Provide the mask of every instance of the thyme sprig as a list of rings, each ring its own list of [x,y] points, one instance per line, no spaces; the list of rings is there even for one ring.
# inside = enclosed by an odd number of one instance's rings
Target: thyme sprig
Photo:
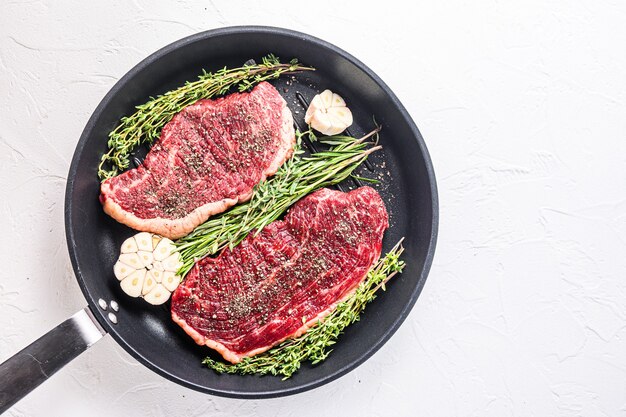
[[[287,209],[304,196],[320,188],[338,183],[350,176],[356,167],[366,159],[371,152],[381,149],[366,140],[378,134],[378,128],[359,139],[342,135],[323,138],[318,140],[330,146],[328,150],[315,153],[309,156],[302,156],[301,141],[304,135],[311,132],[298,133],[294,156],[284,163],[274,176],[260,183],[254,188],[252,197],[248,202],[236,206],[230,210],[212,218],[198,227],[191,233],[175,242],[182,259],[183,265],[179,271],[179,276],[184,277],[197,260],[216,253],[226,247],[233,247],[239,243],[254,229],[258,233],[267,225],[280,217]]]
[[[129,166],[130,156],[131,151],[141,144],[146,143],[150,144],[160,136],[161,130],[173,117],[185,107],[192,104],[201,99],[210,98],[226,94],[235,86],[240,92],[249,89],[260,82],[277,78],[281,75],[301,71],[315,70],[314,68],[301,65],[295,58],[288,63],[281,63],[278,57],[270,54],[262,58],[261,64],[247,64],[238,68],[230,68],[225,67],[215,72],[203,72],[196,81],[184,83],[185,85],[150,100],[142,105],[136,106],[136,111],[131,115],[122,118],[119,125],[109,134],[108,150],[102,157],[98,169],[98,176],[102,180],[118,175]]]
[[[292,376],[300,367],[302,362],[307,361],[316,364],[326,359],[332,351],[331,347],[349,325],[359,320],[361,314],[369,302],[376,298],[376,294],[379,289],[385,290],[385,284],[395,275],[403,270],[405,263],[400,257],[404,249],[401,241],[374,265],[358,288],[349,298],[338,305],[335,310],[323,320],[300,337],[288,340],[262,354],[247,358],[236,364],[229,364],[207,357],[202,363],[219,373],[254,374],[282,376],[286,379]]]

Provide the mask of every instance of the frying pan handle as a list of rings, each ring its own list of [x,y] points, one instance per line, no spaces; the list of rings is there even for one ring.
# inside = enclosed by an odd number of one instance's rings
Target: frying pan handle
[[[104,336],[106,333],[94,318],[89,308],[86,307],[56,327],[4,362],[0,366],[0,414],[1,414],[60,369]]]

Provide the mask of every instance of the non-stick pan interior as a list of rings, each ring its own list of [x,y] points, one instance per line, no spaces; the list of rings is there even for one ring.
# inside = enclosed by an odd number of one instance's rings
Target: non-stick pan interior
[[[78,281],[96,317],[118,343],[142,363],[167,378],[194,389],[218,395],[254,398],[286,395],[309,389],[329,381],[352,369],[371,355],[394,333],[413,305],[424,283],[433,255],[437,224],[437,200],[434,176],[424,143],[415,125],[393,94],[373,73],[352,57],[334,46],[304,34],[273,28],[237,27],[205,32],[179,41],[146,58],[117,83],[100,104],[86,126],[76,150],[69,175],[66,196],[66,230],[70,254]],[[196,78],[202,69],[214,70],[227,66],[240,66],[250,58],[257,60],[268,53],[274,53],[285,61],[297,57],[301,62],[315,67],[318,71],[285,77],[273,82],[287,101],[296,119],[303,125],[304,110],[295,96],[298,91],[309,101],[314,94],[328,88],[342,95],[353,112],[355,121],[350,133],[358,136],[374,128],[373,116],[382,127],[380,142],[384,149],[371,157],[371,170],[363,166],[358,174],[381,181],[373,186],[380,191],[389,211],[391,225],[385,236],[384,252],[404,236],[406,270],[388,285],[388,290],[369,305],[361,321],[350,327],[341,338],[326,361],[316,367],[305,364],[298,373],[286,381],[273,377],[219,375],[201,365],[202,358],[214,354],[208,348],[197,346],[170,318],[169,303],[159,307],[151,306],[141,300],[131,299],[122,293],[112,271],[121,242],[135,232],[111,219],[104,213],[98,200],[99,184],[96,171],[100,156],[106,151],[107,136],[122,116],[132,113],[135,105]],[[98,299],[118,301],[120,307],[117,325],[112,324],[98,305]],[[345,187],[354,187],[353,182],[346,182]]]

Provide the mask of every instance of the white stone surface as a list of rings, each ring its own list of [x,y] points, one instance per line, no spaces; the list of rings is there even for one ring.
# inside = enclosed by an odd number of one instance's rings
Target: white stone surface
[[[440,236],[435,262],[424,291],[408,320],[380,352],[348,376],[313,391],[282,399],[247,401],[209,397],[170,383],[135,362],[108,336],[13,408],[9,416],[351,416],[626,416],[626,83],[626,3],[618,1],[465,1],[345,2],[143,1],[85,2],[4,0],[0,8],[0,231],[0,360],[6,358],[86,304],[72,275],[64,238],[63,198],[66,175],[75,144],[91,112],[113,83],[146,55],[179,38],[205,29],[238,24],[276,25],[305,31],[339,45],[364,61],[392,87],[414,117],[430,148],[439,181],[441,212]]]

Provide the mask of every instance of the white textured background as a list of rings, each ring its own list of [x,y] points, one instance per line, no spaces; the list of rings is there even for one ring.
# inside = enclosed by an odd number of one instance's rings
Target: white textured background
[[[441,217],[439,244],[430,278],[414,310],[396,335],[368,362],[341,379],[316,390],[288,398],[247,402],[206,396],[172,384],[138,364],[107,337],[14,407],[10,416],[329,416],[626,416],[626,3],[617,0],[563,1],[427,1],[396,3],[388,0],[342,7],[337,1],[294,2],[188,1],[47,2],[3,0],[0,10],[0,361],[85,305],[71,270],[64,237],[63,198],[66,175],[76,142],[90,114],[114,82],[148,54],[177,39],[206,29],[237,24],[277,25],[308,32],[348,50],[376,71],[400,97],[420,127],[432,154],[439,182]]]

